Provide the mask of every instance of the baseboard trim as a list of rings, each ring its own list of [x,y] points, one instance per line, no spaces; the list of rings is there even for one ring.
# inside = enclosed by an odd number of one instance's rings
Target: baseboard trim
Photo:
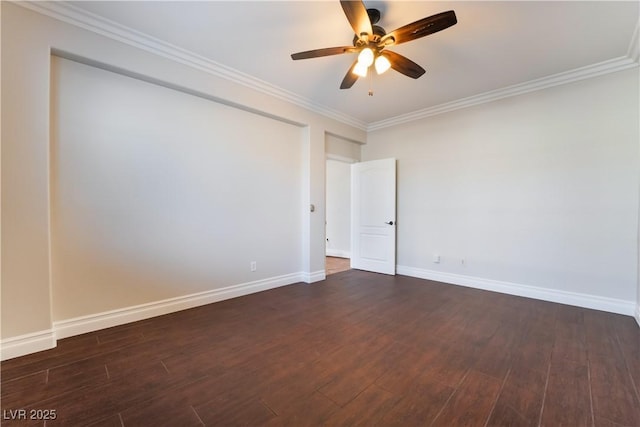
[[[51,349],[56,347],[55,331],[51,329],[42,331],[4,339],[0,341],[0,359],[2,361],[29,354],[45,350]]]
[[[325,254],[326,252],[326,256],[336,257],[345,258],[351,258],[351,254],[350,251],[341,250],[335,249],[329,249],[327,248]]]
[[[634,316],[635,302],[580,293],[570,292],[514,283],[457,274],[397,265],[397,274],[474,288],[558,303],[627,315]],[[638,318],[637,308],[635,314]]]
[[[324,280],[326,279],[326,274],[325,270],[318,270],[320,271],[310,272],[305,272],[301,273],[302,277],[302,281],[306,283],[312,283]]]
[[[55,338],[60,339],[154,317],[229,299],[283,286],[302,281],[302,273],[294,273],[275,277],[183,296],[90,315],[53,322]]]
[[[635,315],[635,319],[639,327],[640,327],[640,302],[636,307]]]

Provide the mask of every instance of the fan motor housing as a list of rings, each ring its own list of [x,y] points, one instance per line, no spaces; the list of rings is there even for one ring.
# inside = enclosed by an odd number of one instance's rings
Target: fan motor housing
[[[381,26],[375,25],[379,22],[381,15],[380,11],[374,8],[370,8],[366,10],[372,25],[373,34],[371,36],[370,42],[378,43],[383,36],[386,35],[386,31]],[[353,41],[353,46],[358,46],[359,37],[355,34]]]

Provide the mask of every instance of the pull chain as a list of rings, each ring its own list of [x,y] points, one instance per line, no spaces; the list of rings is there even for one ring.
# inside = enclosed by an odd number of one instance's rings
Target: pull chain
[[[368,76],[369,84],[369,89],[368,94],[369,96],[373,96],[374,95],[373,90],[373,72],[371,71]]]

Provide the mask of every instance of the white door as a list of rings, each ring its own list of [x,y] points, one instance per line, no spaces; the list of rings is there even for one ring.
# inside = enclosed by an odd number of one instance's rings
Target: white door
[[[351,244],[352,248],[351,267],[358,269],[387,274],[395,275],[396,235],[396,160],[392,158],[366,162],[356,163],[351,166],[351,192],[352,196],[351,217]]]

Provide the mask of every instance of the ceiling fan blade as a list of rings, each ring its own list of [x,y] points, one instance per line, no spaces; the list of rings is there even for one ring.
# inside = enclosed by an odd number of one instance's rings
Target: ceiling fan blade
[[[404,43],[413,40],[438,32],[456,24],[457,20],[455,12],[452,10],[430,16],[399,28],[385,35],[380,41],[380,45],[388,45]]]
[[[401,55],[394,52],[385,50],[380,54],[386,57],[389,61],[391,65],[391,68],[409,77],[416,79],[423,75],[426,71],[421,66],[405,57]]]
[[[340,3],[346,16],[356,35],[359,36],[363,33],[366,33],[371,36],[373,33],[372,27],[366,8],[361,0],[355,1],[341,0]]]
[[[356,60],[349,69],[343,80],[341,84],[340,89],[350,89],[357,80],[359,76],[354,73],[353,74],[353,70],[356,65],[358,61]]]
[[[291,55],[292,59],[295,60],[314,58],[319,57],[335,55],[353,52],[355,52],[358,50],[353,46],[345,46],[343,47],[334,47],[318,49],[307,51],[295,53]]]

